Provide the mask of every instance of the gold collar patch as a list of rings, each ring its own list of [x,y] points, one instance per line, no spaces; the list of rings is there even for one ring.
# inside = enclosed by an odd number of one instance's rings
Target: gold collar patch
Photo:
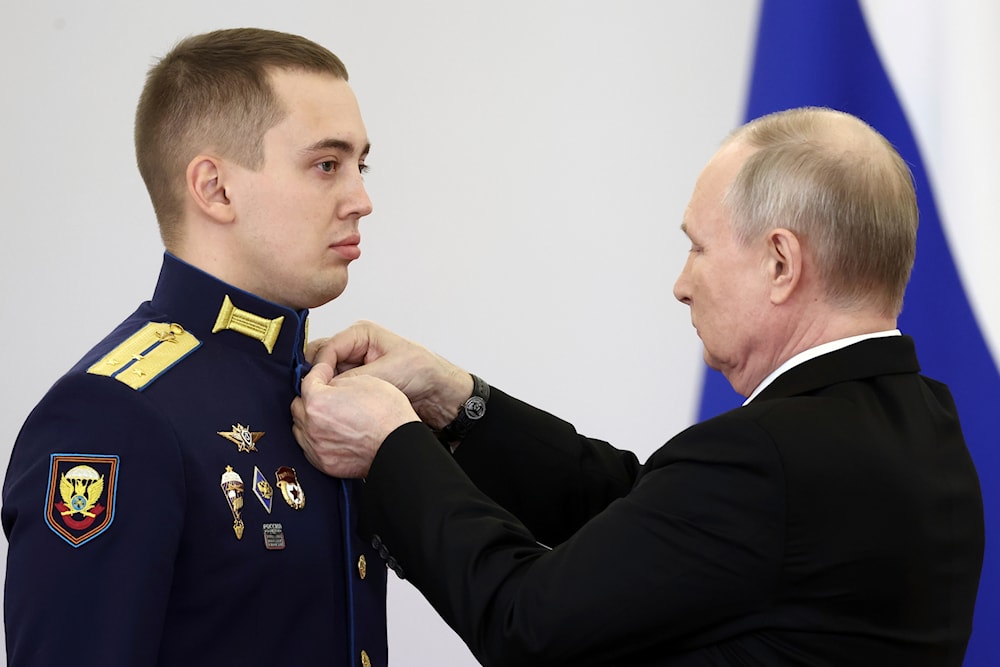
[[[271,319],[265,318],[235,307],[229,296],[226,294],[211,333],[217,333],[224,330],[231,330],[259,341],[264,345],[268,353],[271,354],[280,332],[284,319],[284,315]]]

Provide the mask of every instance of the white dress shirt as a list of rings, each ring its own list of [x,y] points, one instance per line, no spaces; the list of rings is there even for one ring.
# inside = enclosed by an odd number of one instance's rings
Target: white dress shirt
[[[898,329],[884,331],[858,335],[831,341],[803,351],[788,359],[762,381],[744,402],[744,406],[748,404],[762,391],[778,377],[790,369],[809,360],[864,340],[869,339],[902,335]]]

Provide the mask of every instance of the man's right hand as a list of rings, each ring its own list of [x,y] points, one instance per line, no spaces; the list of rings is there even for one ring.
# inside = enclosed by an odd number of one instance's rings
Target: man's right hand
[[[308,460],[317,468],[330,475],[343,478],[365,477],[383,441],[393,431],[404,424],[417,421],[417,415],[403,394],[389,383],[371,376],[346,377],[342,375],[334,378],[332,367],[319,362],[302,380],[302,394],[292,402],[293,433]]]
[[[312,363],[326,363],[333,367],[338,376],[372,375],[393,384],[406,395],[420,419],[433,429],[441,429],[456,418],[460,406],[472,395],[473,382],[470,374],[427,349],[372,322],[360,321],[329,338],[318,340],[308,347],[307,356]]]

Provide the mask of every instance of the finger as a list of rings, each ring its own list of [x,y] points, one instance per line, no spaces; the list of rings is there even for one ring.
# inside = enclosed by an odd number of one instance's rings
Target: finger
[[[338,362],[340,355],[337,344],[334,344],[334,337],[327,337],[319,340],[309,345],[306,351],[306,357],[312,364],[325,363],[335,368]]]
[[[304,455],[311,465],[321,470],[323,469],[311,448],[308,446],[306,441],[300,439],[298,440],[300,448],[302,449]]]
[[[312,368],[302,380],[301,385],[301,393],[303,397],[307,397],[319,388],[327,386],[334,376],[333,368],[328,363],[317,363]]]
[[[290,409],[293,421],[293,431],[300,427],[298,426],[305,423],[305,407],[303,399],[298,396],[293,399]]]
[[[303,428],[299,424],[298,422],[293,422],[292,429],[294,438],[299,447],[305,452],[307,450],[305,436]]]
[[[345,365],[338,367],[336,378],[343,379],[367,376],[371,376],[384,380],[391,376],[391,368],[390,363],[381,359],[377,359],[361,365]]]
[[[328,338],[322,339],[310,347],[313,356],[309,359],[314,363],[328,363],[334,368],[351,368],[365,363],[371,353],[375,352],[374,342],[376,335],[371,324],[366,322],[358,322]]]
[[[319,353],[326,345],[330,338],[321,338],[316,340],[315,340],[308,343],[305,350],[305,359],[311,363],[316,363],[316,358]],[[335,365],[335,359],[334,362],[330,365]],[[326,363],[330,363],[328,360]]]

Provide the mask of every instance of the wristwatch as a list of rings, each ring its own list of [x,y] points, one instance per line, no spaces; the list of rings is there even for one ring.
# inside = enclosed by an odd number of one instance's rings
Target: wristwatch
[[[470,374],[473,380],[473,393],[459,408],[456,418],[440,431],[440,439],[447,444],[453,444],[461,441],[471,429],[485,414],[490,392],[489,385],[476,375]]]

